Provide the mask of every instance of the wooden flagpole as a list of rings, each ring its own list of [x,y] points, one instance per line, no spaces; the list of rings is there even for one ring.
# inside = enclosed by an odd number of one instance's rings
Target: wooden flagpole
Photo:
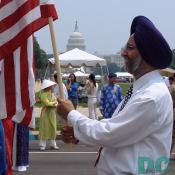
[[[55,66],[57,73],[57,77],[58,87],[59,85],[58,89],[60,94],[60,98],[63,99],[64,99],[63,85],[62,81],[61,68],[59,61],[59,55],[56,42],[55,37],[56,39],[55,34],[53,20],[52,16],[51,18],[50,16],[48,20],[49,22],[49,26],[51,37],[52,44],[54,56],[55,62]],[[69,151],[73,150],[72,149],[72,144],[68,144],[69,146]],[[68,122],[64,120],[64,126],[68,126]]]
[[[53,18],[51,17],[49,17],[49,26],[51,37],[52,44],[54,56],[55,62],[55,67],[57,74],[57,80],[59,88],[58,90],[59,90],[61,100],[62,99],[64,99],[64,95],[62,82],[61,67],[59,62],[59,58],[58,54],[59,55],[58,53],[57,46],[55,38],[55,34],[53,22]]]

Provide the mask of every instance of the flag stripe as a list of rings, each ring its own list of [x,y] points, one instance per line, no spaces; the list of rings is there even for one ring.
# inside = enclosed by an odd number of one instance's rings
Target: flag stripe
[[[19,21],[21,17],[26,15],[28,13],[33,9],[36,7],[38,7],[38,1],[28,0],[27,2],[22,4],[22,5],[20,4],[18,5],[17,10],[13,13],[12,14],[11,9],[16,9],[14,8],[10,8],[4,9],[2,10],[7,10],[9,11],[9,15],[7,12],[5,13],[3,11],[1,11],[0,16],[1,16],[0,18],[1,21],[0,26],[0,33],[4,32],[5,31],[9,28],[14,25]],[[1,14],[5,14],[6,15],[6,17],[2,16],[1,15]],[[9,7],[11,7],[10,5]]]
[[[12,118],[13,121],[19,123],[29,126],[31,128],[35,128],[35,112],[34,107],[30,107],[14,115]]]
[[[42,4],[41,8],[39,4],[39,0],[15,0],[11,1],[7,0],[2,0],[4,1],[0,1],[0,52],[0,60],[3,60],[1,68],[0,79],[0,92],[2,96],[0,99],[0,119],[8,117],[14,121],[20,123],[33,127],[35,122],[34,117],[34,111],[33,106],[35,102],[35,94],[34,89],[35,81],[33,69],[33,54],[33,38],[32,34],[44,26],[48,24],[48,17],[52,16],[54,20],[57,19],[57,14],[54,6],[55,5],[48,3],[52,1],[47,1],[47,3]]]
[[[9,28],[8,28],[3,32],[1,32],[1,36],[2,38],[0,40],[0,46],[1,46],[7,42],[8,42],[13,39],[16,35],[21,34],[19,33],[23,31],[23,29],[24,29],[30,24],[36,20],[37,20],[40,15],[40,9],[41,8],[37,7],[32,10],[28,12],[28,13],[18,20],[18,22],[14,24],[14,25]],[[27,29],[31,32],[28,34],[32,34],[34,31],[30,29],[34,29],[29,27]],[[26,38],[22,38],[22,41],[27,38],[25,37]],[[4,25],[6,24],[1,24]]]
[[[28,74],[28,89],[30,96],[29,94],[30,102],[30,106],[33,106],[35,102],[35,78],[34,71],[35,73],[34,58],[34,38],[33,36],[29,38],[28,41],[27,47],[28,53],[27,51],[28,55],[27,54],[28,62],[28,71],[29,69]]]
[[[26,43],[25,41],[21,47],[20,60],[20,73],[21,77],[20,81],[21,89],[21,94],[22,108],[24,109],[26,106],[30,106],[29,89],[28,88],[28,71],[29,73],[28,64],[28,56],[27,52],[28,54],[27,47],[27,40]],[[29,58],[32,59],[34,58]],[[24,97],[26,98],[23,98]]]
[[[0,119],[2,119],[6,118],[7,114],[6,108],[6,104],[5,89],[5,81],[4,77],[5,79],[4,72],[4,60],[1,61],[1,66],[0,81],[0,92],[1,96],[0,101]]]
[[[41,5],[41,8],[39,5],[31,10],[27,13],[23,13],[26,14],[20,18],[19,19],[15,24],[10,27],[10,26],[7,27],[5,31],[0,33],[0,60],[7,55],[19,47],[24,39],[26,39],[34,32],[38,30],[44,26],[48,24],[48,18],[42,18],[41,15],[41,11],[42,11],[42,15],[47,16],[52,16],[55,21],[58,17],[57,16],[56,10],[54,9],[54,5],[49,5],[51,4],[47,5]],[[1,26],[5,26],[6,28],[5,23],[6,25],[5,19],[2,18],[3,22],[3,24],[1,21]],[[1,8],[0,10],[0,14],[3,13],[1,14],[5,13],[5,11],[1,12]],[[13,18],[13,14],[11,14],[12,20],[16,20]],[[24,4],[25,0],[21,0]],[[40,8],[45,9],[44,12]],[[46,11],[46,6],[48,6],[48,8]],[[49,13],[49,15],[46,15],[46,13]],[[18,2],[17,0],[14,2]],[[4,31],[4,27],[2,27],[3,29]],[[35,6],[37,4],[36,2]],[[16,9],[18,7],[17,5]],[[8,19],[8,17],[5,18]]]
[[[0,0],[0,8],[1,8],[10,3],[12,0]]]
[[[15,70],[13,57],[13,53],[9,55],[4,61],[4,69],[5,73],[4,71],[5,79],[5,88],[6,104],[7,112],[7,116],[13,116],[16,112],[16,105],[15,88]]]
[[[55,19],[57,19],[58,18],[56,10],[54,5],[53,4],[50,4],[46,5],[41,5],[41,17],[43,18],[47,18],[51,16]]]
[[[13,0],[6,5],[2,7],[1,6],[0,13],[0,20],[3,21],[4,19],[8,19],[8,16],[12,16],[10,15],[13,14],[16,10],[17,12],[17,9],[25,3],[26,3],[27,0],[23,0],[17,1],[18,0]]]
[[[14,59],[15,69],[15,86],[16,102],[16,110],[17,112],[21,111],[22,107],[21,100],[21,94],[20,79],[20,75],[21,77],[20,70],[20,59],[21,47],[20,47],[14,51],[13,54],[14,58],[12,59]]]
[[[27,109],[24,117],[21,122],[21,124],[28,125],[30,124],[32,118],[33,108],[34,107],[31,107]]]
[[[33,36],[31,36],[21,44],[23,45],[17,49],[5,59],[2,63],[2,70],[0,76],[0,80],[4,81],[3,80],[3,76],[4,77],[5,83],[2,82],[0,85],[0,92],[2,92],[2,94],[5,94],[5,98],[1,98],[0,101],[6,104],[5,106],[0,105],[0,117],[1,119],[7,117],[19,123],[22,122],[23,124],[30,125],[31,122],[32,124],[31,128],[34,124],[35,123],[30,121],[33,120],[32,115],[34,118],[33,111],[33,106],[35,102],[34,89],[35,80],[34,76],[33,67]]]

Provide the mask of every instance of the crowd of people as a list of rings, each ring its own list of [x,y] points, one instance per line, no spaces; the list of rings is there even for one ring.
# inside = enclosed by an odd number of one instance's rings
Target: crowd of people
[[[89,75],[85,85],[87,91],[89,116],[85,116],[76,110],[78,105],[78,95],[81,89],[74,73],[71,73],[63,86],[64,99],[61,99],[58,89],[57,74],[54,74],[54,81],[44,79],[41,85],[41,89],[37,95],[37,106],[40,102],[41,112],[39,126],[39,147],[41,151],[45,150],[49,140],[49,149],[60,149],[56,142],[57,118],[61,118],[71,124],[71,126],[64,126],[61,132],[63,141],[67,143],[77,143],[80,141],[88,145],[99,146],[99,153],[95,163],[98,175],[134,174],[138,174],[142,171],[139,167],[138,161],[144,157],[155,161],[161,157],[169,158],[175,143],[173,124],[175,125],[175,96],[175,77],[169,77],[170,85],[168,89],[158,69],[167,68],[171,63],[172,59],[172,53],[168,44],[162,35],[150,20],[143,16],[136,16],[132,22],[130,35],[125,47],[123,48],[122,55],[125,61],[125,67],[126,71],[134,75],[134,81],[127,93],[123,98],[122,93],[122,89],[116,80],[117,76],[113,73],[107,74],[108,80],[100,90],[93,73]],[[7,118],[0,122],[0,175],[10,175],[12,170],[25,171],[29,165],[28,157],[29,141],[29,128],[19,124],[15,124]],[[101,120],[97,114],[97,103],[99,103],[99,108],[102,116]],[[151,173],[157,171],[153,166],[147,173]],[[12,152],[15,144],[15,153]],[[7,168],[9,173],[4,172]],[[99,98],[99,90],[101,92]],[[5,140],[3,136],[5,133]]]

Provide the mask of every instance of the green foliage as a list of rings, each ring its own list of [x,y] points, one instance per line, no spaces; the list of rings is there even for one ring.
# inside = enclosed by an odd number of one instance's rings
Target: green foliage
[[[108,62],[107,64],[109,72],[116,73],[116,72],[120,72],[121,68],[116,65],[118,64],[114,63],[109,62],[111,63]]]
[[[34,52],[35,62],[36,72],[36,76],[35,74],[36,78],[44,79],[42,78],[44,77],[48,62],[48,58],[46,52],[44,50],[40,49],[39,43],[37,41],[35,37],[34,40]]]
[[[118,67],[116,63],[107,62],[107,67],[110,73],[111,72],[113,73],[120,72],[122,68]],[[94,67],[92,68],[92,72],[97,75],[101,75],[103,72],[104,75],[108,73],[107,72],[106,66],[101,67],[103,68],[99,67]]]
[[[175,49],[172,50],[173,54],[173,60],[171,66],[171,68],[175,69]]]

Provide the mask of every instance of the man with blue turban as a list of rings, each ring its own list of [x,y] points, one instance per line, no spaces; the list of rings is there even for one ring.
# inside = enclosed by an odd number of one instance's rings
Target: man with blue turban
[[[92,120],[75,110],[70,101],[66,100],[59,100],[58,109],[58,113],[66,120],[72,124],[73,130],[66,126],[62,132],[64,142],[73,142],[75,138],[87,144],[101,147],[98,158],[96,162],[97,171],[97,175],[127,175],[132,174],[136,175],[141,174],[164,174],[168,167],[172,138],[173,116],[173,106],[171,96],[167,87],[162,77],[159,72],[159,69],[166,68],[171,64],[172,58],[172,54],[171,49],[162,35],[148,18],[141,16],[134,17],[131,27],[131,33],[128,41],[121,55],[124,57],[126,70],[134,76],[134,80],[133,84],[125,97],[116,109],[111,118],[97,121]]]

